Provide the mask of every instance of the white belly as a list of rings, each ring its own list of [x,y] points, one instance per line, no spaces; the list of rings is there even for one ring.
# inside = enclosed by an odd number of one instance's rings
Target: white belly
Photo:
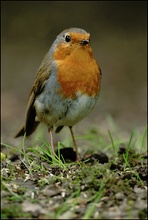
[[[96,101],[98,97],[90,97],[86,95],[79,93],[78,92],[76,100],[68,99],[66,100],[60,96],[56,96],[50,97],[46,96],[47,98],[48,99],[44,99],[44,94],[41,95],[36,99],[35,104],[37,116],[38,120],[44,123],[49,127],[56,126],[56,127],[61,126],[72,126],[83,119],[85,117],[86,117],[93,108],[95,105]]]
[[[85,117],[89,114],[95,105],[96,101],[96,99],[91,97],[91,98],[86,95],[78,95],[77,99],[72,102],[68,110],[66,115],[62,119],[57,121],[55,124],[56,127],[63,125],[68,126],[72,126],[83,119]]]

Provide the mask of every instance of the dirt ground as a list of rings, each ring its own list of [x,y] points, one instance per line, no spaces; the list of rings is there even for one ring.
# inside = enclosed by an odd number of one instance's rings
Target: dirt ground
[[[147,219],[147,181],[148,177],[147,170],[147,155],[138,155],[135,151],[131,150],[128,153],[128,164],[125,163],[123,155],[126,154],[126,148],[123,144],[119,146],[118,154],[115,161],[114,155],[111,157],[101,152],[96,154],[86,155],[81,159],[81,162],[77,163],[61,165],[59,166],[51,164],[48,157],[48,160],[39,158],[32,154],[31,153],[32,162],[28,164],[28,160],[17,154],[12,154],[8,160],[2,163],[2,208],[2,219],[30,218],[39,219]],[[61,153],[65,160],[70,159],[75,161],[75,155],[72,149],[65,149]],[[37,166],[33,168],[35,164],[40,164],[42,167]]]

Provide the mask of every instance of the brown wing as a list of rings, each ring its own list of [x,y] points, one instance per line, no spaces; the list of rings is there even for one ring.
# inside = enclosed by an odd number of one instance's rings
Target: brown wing
[[[26,132],[26,136],[27,136],[31,135],[36,128],[39,123],[40,122],[35,121],[36,113],[35,107],[34,104],[36,97],[41,93],[43,89],[47,79],[48,79],[51,72],[52,65],[51,67],[52,60],[49,56],[49,54],[47,54],[44,59],[38,71],[34,82],[33,87],[31,91],[27,107],[26,112],[26,119],[25,123],[21,128],[16,134],[14,137],[18,137],[24,135]]]

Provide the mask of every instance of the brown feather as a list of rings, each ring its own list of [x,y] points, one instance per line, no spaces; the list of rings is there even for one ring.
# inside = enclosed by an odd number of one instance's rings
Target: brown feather
[[[49,54],[47,54],[44,59],[39,68],[36,75],[32,90],[31,90],[29,99],[26,111],[26,119],[25,123],[19,130],[14,137],[17,138],[15,137],[23,136],[25,132],[27,137],[28,136],[32,134],[36,128],[39,123],[40,122],[35,121],[36,113],[36,112],[34,104],[36,97],[41,93],[43,89],[47,79],[49,78],[52,68],[51,66],[52,60],[49,56]]]

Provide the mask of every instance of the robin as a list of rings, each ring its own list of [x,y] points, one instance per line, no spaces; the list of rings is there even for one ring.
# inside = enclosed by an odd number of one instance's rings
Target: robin
[[[40,122],[42,122],[47,125],[49,134],[51,148],[54,154],[54,148],[52,132],[54,126],[57,134],[64,126],[68,126],[70,130],[73,142],[77,157],[79,161],[79,156],[77,147],[72,128],[76,123],[80,121],[89,114],[95,105],[99,96],[100,91],[101,71],[96,61],[93,56],[92,49],[90,45],[90,34],[84,30],[79,28],[69,28],[60,33],[56,38],[41,64],[37,72],[33,86],[30,94],[26,112],[26,120],[22,127],[15,136],[16,137],[23,136],[26,132],[26,137],[32,134]]]

